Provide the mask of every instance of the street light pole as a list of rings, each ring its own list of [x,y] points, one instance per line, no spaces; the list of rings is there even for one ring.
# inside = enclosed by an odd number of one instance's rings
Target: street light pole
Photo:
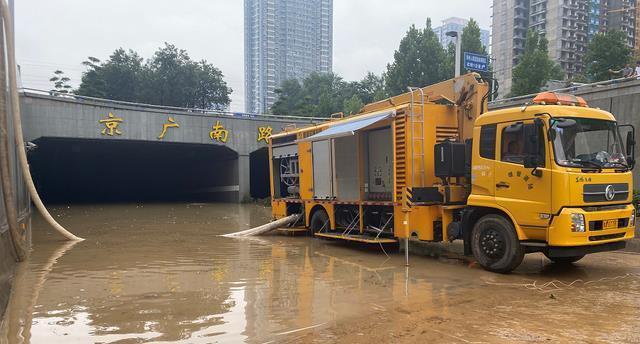
[[[456,31],[448,31],[450,32],[446,32],[446,35],[450,37],[455,38],[456,51],[455,56],[455,76],[456,78],[460,76],[461,74],[461,65],[460,67],[461,61],[460,59],[461,55],[461,47],[460,36],[458,32]]]

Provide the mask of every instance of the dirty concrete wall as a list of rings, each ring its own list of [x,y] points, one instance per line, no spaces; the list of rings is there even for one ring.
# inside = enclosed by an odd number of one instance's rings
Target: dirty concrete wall
[[[53,138],[97,140],[136,141],[167,143],[180,143],[223,146],[232,150],[238,154],[239,158],[230,168],[237,173],[229,185],[236,185],[235,189],[225,191],[224,200],[250,201],[250,170],[249,157],[251,153],[267,146],[266,140],[260,140],[260,129],[270,128],[272,133],[277,133],[290,124],[304,126],[312,124],[314,119],[296,119],[276,117],[229,114],[216,114],[196,112],[183,109],[127,104],[105,100],[84,99],[54,96],[25,92],[21,98],[25,136],[26,141],[36,141],[41,138]],[[105,125],[99,121],[107,119],[110,113],[116,118],[122,119],[117,128],[118,132],[104,133]],[[222,126],[221,130],[226,130],[226,141],[212,139],[210,135],[217,123]],[[168,128],[163,138],[159,138],[165,124],[169,124],[169,116],[179,127]]]
[[[256,150],[266,146],[266,142],[259,139],[259,128],[270,127],[275,135],[289,124],[308,125],[312,123],[312,119],[291,119],[261,116],[250,117],[230,114],[215,114],[190,111],[183,109],[138,105],[127,105],[106,100],[86,100],[29,93],[23,93],[21,99],[25,137],[28,142],[42,137],[73,138],[111,140],[127,140],[205,144],[215,144],[225,146],[243,155],[247,155]],[[123,121],[118,125],[118,132],[111,135],[102,133],[106,126],[99,121],[108,119],[109,113]],[[210,134],[218,121],[227,134],[226,141],[211,140]],[[159,139],[164,124],[168,123],[169,116],[180,126],[168,129],[164,137]]]

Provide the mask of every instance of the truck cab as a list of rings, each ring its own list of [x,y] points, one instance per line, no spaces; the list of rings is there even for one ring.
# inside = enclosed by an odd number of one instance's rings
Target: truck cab
[[[635,210],[632,204],[633,190],[632,170],[634,163],[634,127],[619,125],[611,113],[590,107],[579,97],[548,92],[538,95],[531,105],[488,112],[478,117],[474,125],[471,166],[471,189],[462,218],[466,251],[473,254],[481,265],[488,270],[499,272],[509,272],[521,263],[525,253],[541,252],[553,261],[561,263],[575,262],[587,254],[624,248],[625,241],[634,237],[635,223]],[[622,132],[626,132],[626,140],[622,140]]]

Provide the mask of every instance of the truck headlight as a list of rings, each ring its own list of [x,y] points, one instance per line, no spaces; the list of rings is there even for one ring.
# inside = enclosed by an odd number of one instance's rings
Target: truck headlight
[[[571,227],[572,232],[585,232],[585,219],[583,214],[572,214],[571,217],[572,222]]]
[[[634,227],[635,225],[635,209],[634,211],[631,215],[629,221],[629,227]]]

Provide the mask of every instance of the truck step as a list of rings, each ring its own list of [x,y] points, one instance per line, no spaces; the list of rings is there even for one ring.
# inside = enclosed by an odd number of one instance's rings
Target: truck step
[[[318,233],[313,234],[318,237],[351,241],[370,244],[382,244],[395,243],[399,242],[396,239],[382,238],[377,239],[373,237],[369,236],[359,235],[344,235],[338,234]]]

